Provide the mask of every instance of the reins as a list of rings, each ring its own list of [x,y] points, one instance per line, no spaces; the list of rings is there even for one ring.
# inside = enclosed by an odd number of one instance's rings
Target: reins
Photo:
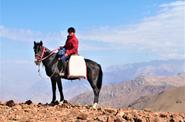
[[[50,54],[47,56],[43,58],[42,58],[41,62],[42,61],[46,59],[55,53],[55,51],[59,49],[59,48],[52,50]]]
[[[55,53],[55,51],[59,49],[60,48],[55,48],[57,49],[52,50],[50,54],[44,57],[45,52],[46,54],[46,49],[44,46],[40,57],[40,55],[35,55],[39,57],[38,59],[37,57],[37,61],[41,62],[48,58]],[[39,76],[43,79],[45,79],[41,76],[40,69],[40,65],[38,65],[38,70]],[[52,75],[49,76],[50,79],[56,72],[53,72]]]
[[[44,46],[42,52],[41,56],[39,55],[35,55],[39,57],[37,60],[40,62],[46,59],[55,53],[55,51],[59,49],[60,48],[57,48],[53,50],[52,50],[50,54],[44,57],[44,55],[46,52],[46,48]]]

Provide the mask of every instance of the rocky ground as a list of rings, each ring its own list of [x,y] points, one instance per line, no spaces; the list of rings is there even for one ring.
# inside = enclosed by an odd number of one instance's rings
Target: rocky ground
[[[185,122],[185,113],[181,113],[161,112],[153,112],[149,110],[135,110],[127,108],[125,109],[121,109],[105,108],[99,107],[96,109],[94,109],[90,106],[73,105],[69,103],[65,102],[63,105],[53,104],[40,104],[42,103],[37,104],[31,103],[33,102],[29,100],[24,103],[16,103],[12,100],[11,100],[4,103],[0,102],[0,122],[14,121],[23,122],[33,122],[37,121],[42,122],[42,121],[47,122],[96,122]]]

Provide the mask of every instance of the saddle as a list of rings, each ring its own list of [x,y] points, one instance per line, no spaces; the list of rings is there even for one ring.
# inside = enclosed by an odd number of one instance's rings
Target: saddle
[[[84,57],[77,55],[73,55],[69,58],[68,65],[68,78],[86,78],[87,73],[87,69]]]
[[[71,79],[75,79],[86,78],[87,70],[87,69],[84,57],[77,55],[71,55],[67,61],[65,62],[63,62],[65,66],[64,72],[65,71],[64,75],[68,78]]]

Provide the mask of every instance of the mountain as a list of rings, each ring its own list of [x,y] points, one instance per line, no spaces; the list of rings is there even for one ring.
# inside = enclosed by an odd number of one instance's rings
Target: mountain
[[[130,105],[130,107],[138,109],[142,109],[147,108],[153,111],[160,111],[181,112],[185,112],[185,86],[181,86],[183,87],[177,87],[169,89],[168,89],[157,94],[153,96],[148,96],[142,97],[138,99]]]
[[[50,102],[52,95],[51,87],[51,83],[50,79],[47,78],[44,67],[41,67],[41,71],[40,75],[44,78],[39,77],[39,75],[37,71],[38,70],[34,63],[26,62],[5,62],[5,64],[2,64],[3,68],[2,69],[2,76],[0,79],[0,98],[3,102],[9,99],[13,99],[17,101],[23,101],[26,99],[30,99],[34,101],[35,102]],[[185,60],[183,59],[177,59],[175,60],[163,60],[146,62],[130,64],[120,65],[116,66],[112,66],[103,70],[104,75],[103,76],[103,86],[104,86],[117,83],[135,79],[139,76],[173,76],[179,73],[181,73],[185,72],[184,70],[185,66]],[[93,91],[92,90],[88,82],[89,81],[81,80],[76,80],[71,82],[71,81],[62,80],[63,86],[64,95],[65,99],[71,99],[71,98],[79,95],[84,92],[89,91]],[[17,71],[15,72],[9,72],[11,71]],[[19,70],[16,69],[21,69]]]
[[[128,106],[136,100],[142,97],[147,96],[152,96],[157,94],[169,88],[183,86],[185,86],[185,81],[184,83],[185,75],[183,74],[179,74],[175,76],[140,76],[133,80],[125,81],[115,84],[108,85],[103,87],[100,94],[100,104],[103,106],[109,106],[117,108],[127,107]],[[88,104],[92,102],[93,100],[93,93],[91,92],[87,92],[71,99],[71,102],[81,104]]]
[[[185,59],[172,59],[170,60],[157,60],[146,62],[137,63],[131,64],[120,65],[116,66],[112,66],[104,70],[104,83],[106,84],[111,83],[120,82],[128,80],[130,80],[134,79],[140,75],[144,75],[147,76],[151,75],[158,76],[170,76],[178,74],[176,73],[181,73],[185,72]]]
[[[94,109],[90,106],[74,105],[69,103],[65,103],[61,105],[55,104],[56,105],[44,104],[40,103],[38,104],[33,103],[29,100],[24,103],[16,103],[12,100],[2,103],[0,101],[0,121],[3,122],[28,122],[26,121],[33,122],[85,122],[146,122],[179,122],[183,122],[185,117],[185,113],[159,112],[154,112],[147,110],[139,110],[131,109],[125,108],[127,109],[120,108],[122,109],[116,109],[104,107],[100,107],[96,109]]]

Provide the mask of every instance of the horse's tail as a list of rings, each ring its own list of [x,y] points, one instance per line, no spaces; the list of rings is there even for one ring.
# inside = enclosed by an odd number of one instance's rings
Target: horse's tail
[[[100,64],[98,64],[99,68],[99,72],[97,84],[98,89],[100,90],[102,86],[103,74],[103,72]]]

